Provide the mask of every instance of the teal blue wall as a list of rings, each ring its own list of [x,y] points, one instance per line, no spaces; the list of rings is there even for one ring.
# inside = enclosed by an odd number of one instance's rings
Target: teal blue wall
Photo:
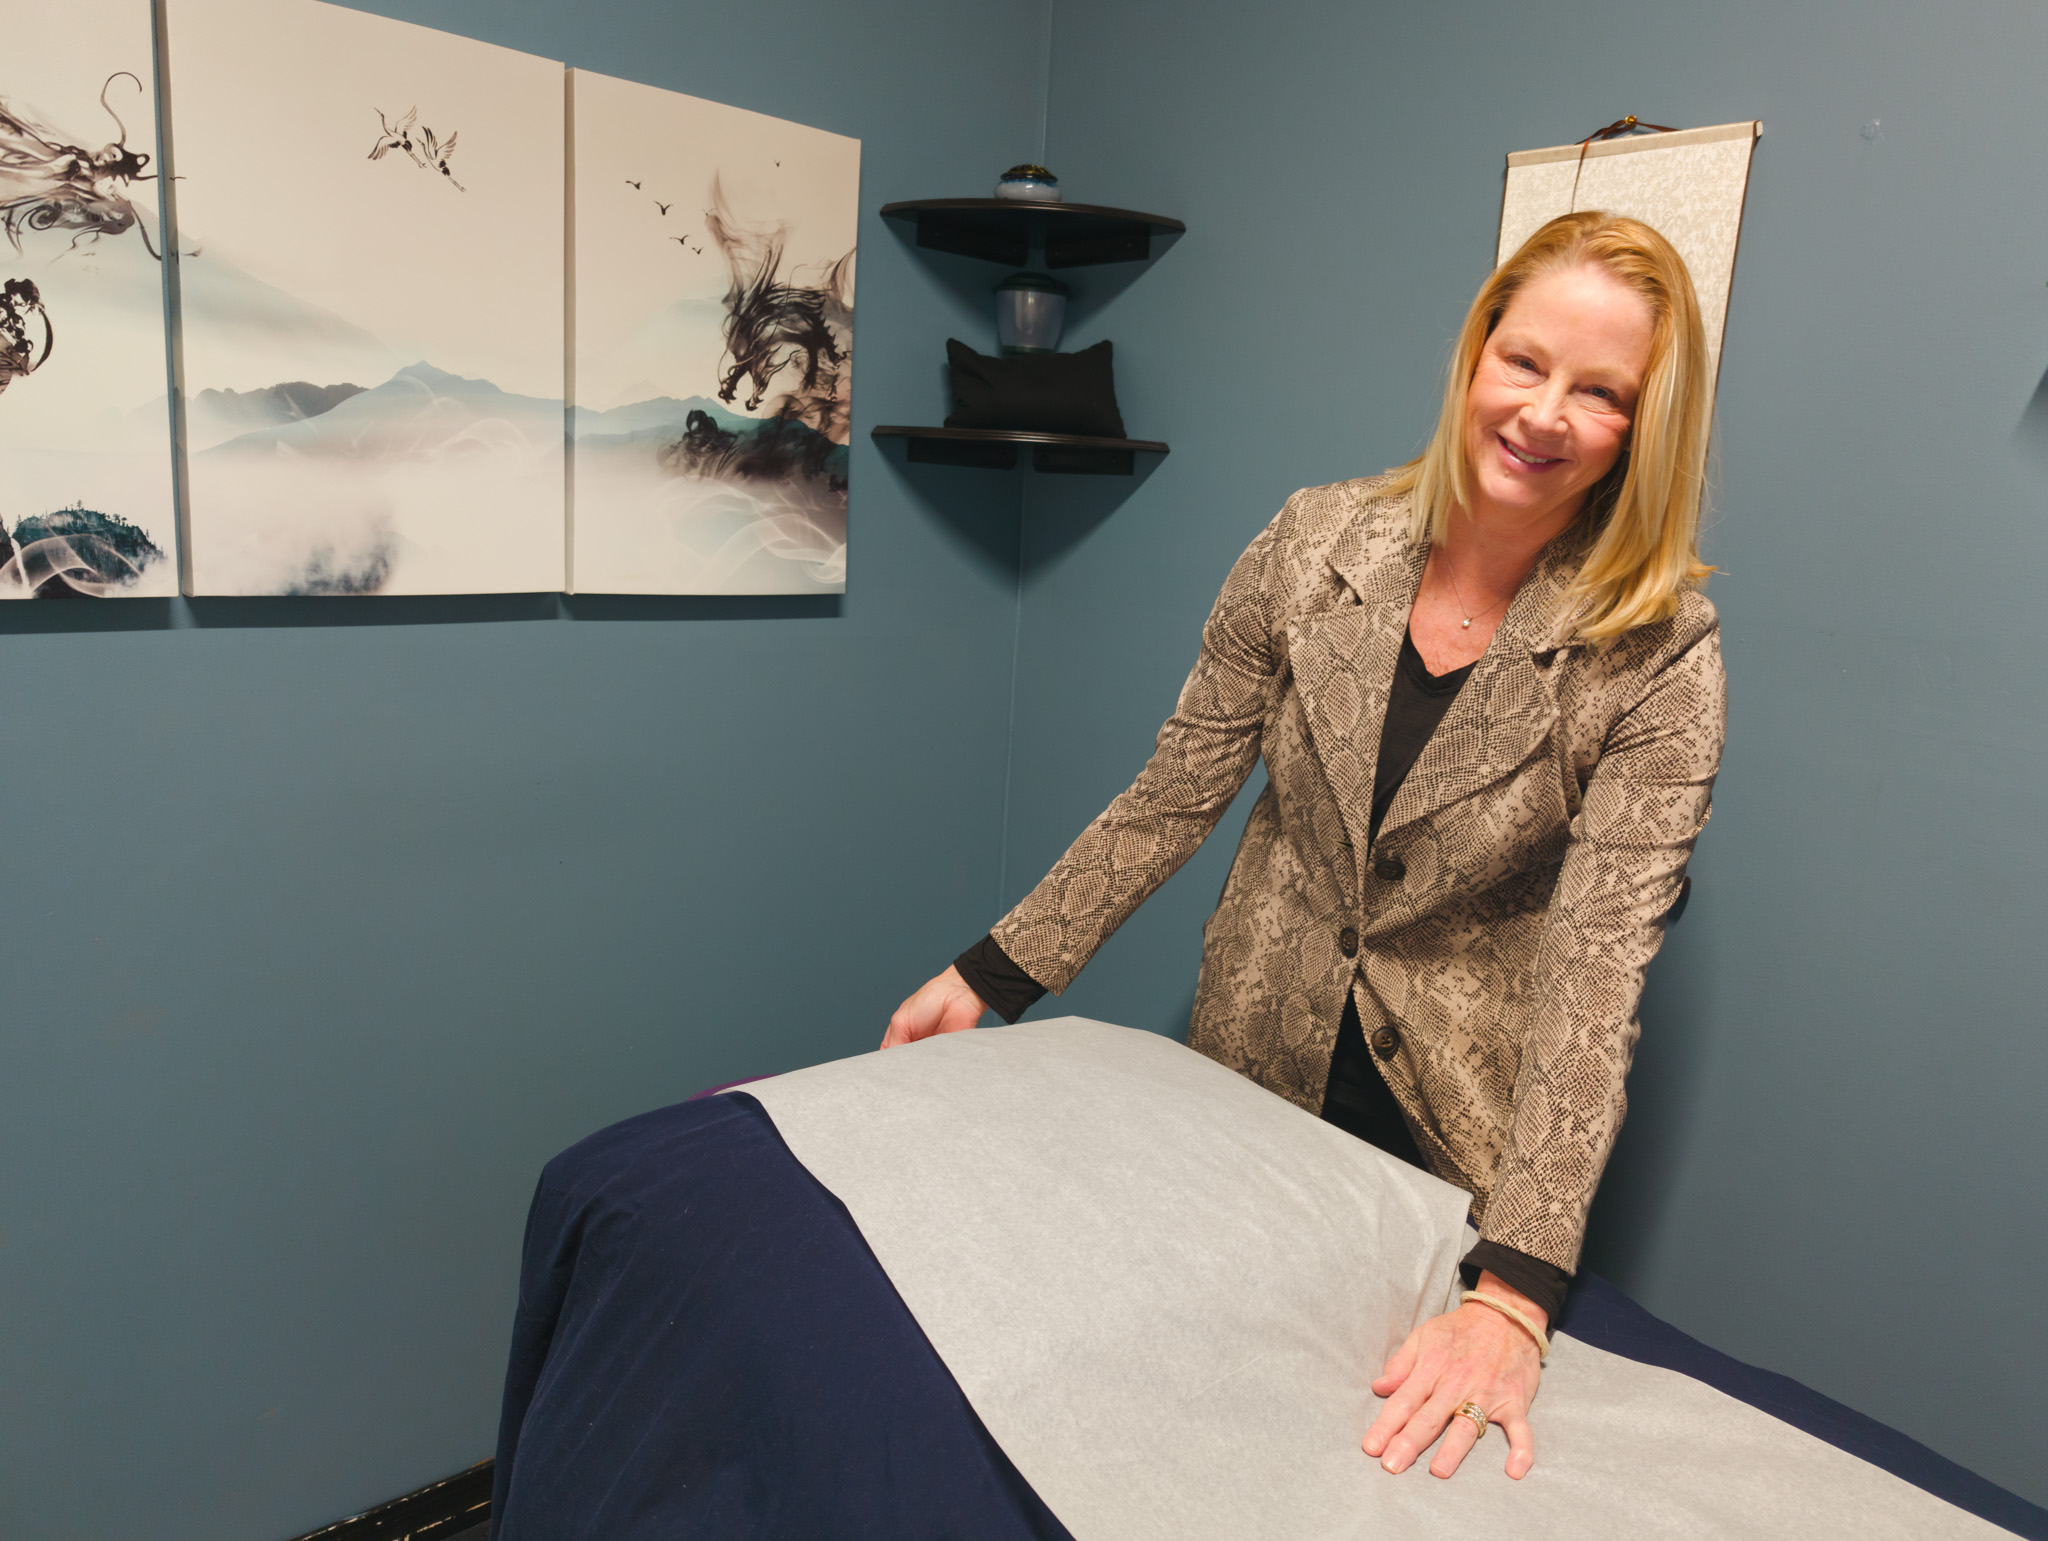
[[[1654,972],[1629,1122],[1597,1212],[1588,1258],[1656,1311],[1721,1348],[1809,1381],[2034,1499],[2048,1502],[2031,1405],[2048,1360],[2029,1302],[2048,1269],[2048,1034],[2043,1033],[2042,873],[2048,870],[2047,467],[2029,406],[2048,366],[2048,10],[2010,0],[1615,5],[1586,0],[1388,5],[1122,0],[1056,9],[1048,159],[1073,196],[1181,215],[1191,233],[1147,273],[1096,304],[1070,345],[1114,337],[1127,424],[1176,448],[1112,513],[1048,479],[1030,485],[1006,893],[1020,894],[1141,763],[1196,648],[1200,621],[1232,559],[1295,487],[1378,470],[1412,455],[1429,425],[1449,338],[1491,260],[1504,151],[1571,141],[1626,112],[1681,126],[1761,118],[1720,391],[1720,482],[1709,545],[1731,679],[1732,734],[1691,911]],[[1184,1031],[1200,941],[1244,808],[1132,923],[1053,1010]]]
[[[267,1541],[312,1528],[471,1463],[491,1452],[525,1205],[542,1161],[592,1128],[720,1081],[870,1049],[900,996],[986,923],[997,893],[1019,494],[1012,478],[902,470],[865,437],[872,423],[934,419],[944,336],[987,320],[874,213],[887,200],[975,189],[1039,148],[1044,9],[1036,0],[714,8],[625,0],[414,0],[378,10],[862,138],[864,154],[850,588],[843,602],[316,601],[0,608],[5,965],[0,965],[0,1535],[11,1541]]]

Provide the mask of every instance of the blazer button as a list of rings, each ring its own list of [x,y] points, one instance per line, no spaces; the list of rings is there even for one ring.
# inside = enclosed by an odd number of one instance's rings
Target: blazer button
[[[1397,855],[1387,853],[1381,855],[1376,859],[1373,869],[1376,875],[1384,881],[1399,882],[1405,877],[1405,865]]]
[[[1391,1059],[1398,1049],[1400,1044],[1400,1036],[1398,1031],[1392,1024],[1382,1026],[1372,1034],[1371,1044],[1375,1052],[1383,1059]]]
[[[1355,956],[1359,946],[1359,935],[1355,928],[1346,926],[1340,933],[1338,941],[1341,952],[1348,958]]]

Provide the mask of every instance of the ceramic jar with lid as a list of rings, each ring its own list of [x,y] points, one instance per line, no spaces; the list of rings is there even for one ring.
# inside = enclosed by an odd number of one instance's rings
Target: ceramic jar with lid
[[[1069,286],[1040,272],[1018,272],[1002,280],[995,286],[998,340],[1004,355],[1053,353],[1057,349],[1070,292]]]
[[[1000,199],[1039,202],[1060,202],[1062,197],[1056,176],[1045,167],[1028,163],[1015,166],[1003,173],[995,189],[994,196]]]

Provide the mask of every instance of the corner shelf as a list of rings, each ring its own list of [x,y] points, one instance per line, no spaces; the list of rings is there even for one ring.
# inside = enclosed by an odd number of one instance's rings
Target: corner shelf
[[[915,223],[917,246],[1017,266],[1024,265],[1035,242],[1042,242],[1048,268],[1064,268],[1150,259],[1154,235],[1172,237],[1186,232],[1183,222],[1167,217],[1102,206],[984,198],[914,200],[883,205],[882,216]]]
[[[1031,448],[1033,468],[1042,473],[1134,475],[1136,453],[1169,454],[1169,446],[1163,442],[1022,431],[888,425],[873,428],[873,439],[901,438],[907,441],[906,454],[912,462],[1004,470],[1016,468],[1019,448]]]

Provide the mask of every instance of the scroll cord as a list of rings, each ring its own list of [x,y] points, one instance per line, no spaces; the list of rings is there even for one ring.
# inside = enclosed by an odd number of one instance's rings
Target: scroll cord
[[[1636,116],[1631,114],[1598,130],[1580,142],[1580,152],[1575,170],[1569,212],[1576,212],[1580,178],[1587,152],[1593,142],[1627,135],[1638,129],[1654,132],[1674,132],[1669,126],[1641,122]]]

